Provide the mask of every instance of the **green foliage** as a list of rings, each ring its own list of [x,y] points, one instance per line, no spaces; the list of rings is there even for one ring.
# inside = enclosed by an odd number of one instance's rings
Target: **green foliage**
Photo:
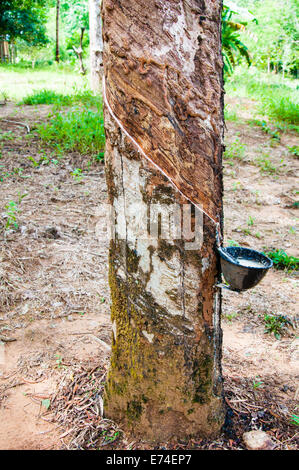
[[[284,122],[292,128],[296,130],[299,123],[299,95],[296,86],[296,81],[288,79],[284,79],[280,76],[271,75],[261,72],[255,67],[251,66],[249,70],[236,69],[233,75],[226,81],[226,91],[232,95],[245,96],[258,101],[258,110],[262,113],[275,120],[277,128],[279,122]],[[264,120],[260,126],[271,135],[271,127]],[[279,135],[276,129],[276,137],[272,133],[272,138],[278,139]]]
[[[71,174],[77,182],[80,182],[81,181],[83,176],[82,171],[82,169],[78,168],[74,169],[71,173]]]
[[[253,123],[261,127],[262,131],[269,135],[274,141],[280,142],[280,134],[278,130],[274,128],[271,127],[267,122],[263,120],[261,121],[257,120],[254,120]]]
[[[265,94],[260,107],[262,111],[270,117],[278,120],[285,121],[291,124],[299,125],[299,107],[298,98],[296,103],[289,96],[283,95],[276,95],[275,93],[271,94],[268,89],[267,97],[265,100]]]
[[[283,334],[287,331],[289,326],[293,327],[293,325],[291,321],[287,316],[281,315],[273,315],[265,314],[264,318],[265,328],[265,332],[271,334],[273,333],[276,339],[280,339]]]
[[[12,201],[10,201],[5,207],[6,211],[5,212],[6,219],[5,230],[8,230],[12,228],[17,229],[18,229],[17,216],[18,211],[19,213],[19,209],[16,202]]]
[[[230,107],[226,104],[225,103],[224,110],[224,115],[225,121],[237,122],[238,118],[236,111]]]
[[[297,426],[299,426],[299,416],[295,415],[294,413],[291,417],[291,423]]]
[[[232,240],[228,240],[228,242],[227,240],[228,246],[239,246],[239,243],[236,241]]]
[[[51,405],[51,403],[50,399],[43,399],[41,403],[43,407],[45,407],[47,411],[50,407]]]
[[[19,226],[18,221],[18,215],[20,211],[20,207],[19,207],[22,200],[27,194],[20,194],[19,192],[18,201],[16,202],[12,200],[8,202],[9,203],[5,205],[5,211],[3,215],[6,220],[4,227],[5,230],[17,230]]]
[[[224,72],[228,75],[232,74],[234,68],[238,59],[243,58],[245,59],[248,65],[250,65],[251,61],[248,49],[245,44],[241,41],[240,36],[240,31],[245,28],[247,22],[236,22],[232,21],[232,17],[237,13],[230,8],[229,4],[230,2],[226,1],[223,6],[222,17],[222,50],[224,65]]]
[[[263,387],[264,382],[260,380],[261,379],[257,376],[253,381],[253,389],[256,390]]]
[[[241,143],[240,139],[236,138],[233,142],[228,144],[223,155],[223,158],[228,161],[230,165],[233,165],[233,162],[236,160],[242,161],[244,159],[244,155],[246,150],[246,145]]]
[[[17,38],[21,38],[25,41],[33,45],[41,44],[45,44],[47,40],[45,24],[47,19],[46,14],[46,0],[1,0],[0,5],[0,38],[13,42]]]
[[[8,98],[14,100],[19,101],[28,95],[33,95],[42,90],[52,90],[58,94],[81,96],[82,100],[85,95],[87,104],[87,94],[90,98],[88,102],[92,105],[91,94],[89,87],[88,77],[83,77],[78,74],[73,65],[62,63],[59,64],[55,63],[49,65],[47,61],[36,62],[33,69],[32,64],[25,61],[21,61],[17,64],[0,64],[0,82],[1,91],[5,93]],[[92,98],[98,103],[100,98]],[[78,99],[74,96],[74,102]]]
[[[291,154],[298,158],[299,156],[299,146],[287,146],[288,149]]]
[[[21,105],[25,104],[26,105],[33,105],[48,104],[71,105],[72,101],[69,95],[65,95],[61,93],[58,93],[53,90],[42,89],[44,90],[37,90],[23,98],[18,104]]]
[[[272,259],[275,269],[299,270],[299,258],[292,256],[287,255],[287,253],[281,249],[276,249],[278,250],[269,251],[264,251],[265,255]]]
[[[298,25],[299,5],[298,0],[264,0],[236,0],[237,4],[253,10],[254,14],[257,19],[257,23],[252,22],[248,23],[246,30],[241,33],[242,39],[246,39],[246,43],[251,51],[253,63],[269,71],[273,70],[276,72],[291,73],[295,74],[299,66],[299,32]]]
[[[61,0],[61,17],[64,24],[69,35],[71,35],[82,28],[89,30],[89,17],[88,0],[72,0],[72,3],[68,0]]]
[[[65,44],[66,50],[68,50],[73,54],[74,52],[74,48],[82,47],[82,52],[86,49],[89,43],[89,35],[84,34],[84,31],[89,31],[89,15],[88,0],[72,0],[72,2],[66,1],[61,1],[61,16],[64,26],[66,33],[66,40]],[[80,43],[82,38],[82,44]]]
[[[271,161],[269,154],[265,153],[257,157],[255,161],[261,172],[270,175],[275,174],[277,171],[277,167],[274,166]]]
[[[103,150],[105,141],[103,117],[102,110],[100,106],[95,110],[83,105],[78,105],[65,112],[58,108],[54,111],[49,121],[38,126],[37,131],[42,140],[51,143],[54,148],[59,152],[68,151],[77,151],[84,155],[91,154],[97,157]]]
[[[59,93],[53,90],[45,89],[40,90],[36,90],[24,97],[18,104],[21,105],[34,105],[45,104],[49,105],[54,104],[60,106],[69,106],[75,103],[81,103],[86,105],[95,106],[99,106],[101,103],[101,98],[92,94],[89,90],[78,90],[73,93],[67,94]]]

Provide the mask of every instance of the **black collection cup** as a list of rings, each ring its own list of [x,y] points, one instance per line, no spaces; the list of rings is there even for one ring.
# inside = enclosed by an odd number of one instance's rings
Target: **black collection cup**
[[[273,265],[273,261],[262,253],[248,248],[240,247],[217,247],[220,256],[222,273],[231,290],[238,291],[246,290],[254,287],[261,281],[268,271]]]

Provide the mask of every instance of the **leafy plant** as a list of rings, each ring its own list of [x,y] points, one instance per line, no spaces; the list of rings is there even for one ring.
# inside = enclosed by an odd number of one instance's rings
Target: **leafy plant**
[[[294,414],[291,416],[291,420],[290,420],[292,424],[296,424],[294,425],[299,426],[299,416],[298,416]]]
[[[244,30],[247,22],[238,22],[232,21],[232,17],[235,13],[228,4],[230,2],[226,2],[223,6],[222,17],[222,50],[224,66],[224,71],[227,75],[231,75],[236,64],[237,56],[245,59],[248,65],[251,65],[251,60],[248,49],[245,45],[241,40],[240,35],[240,31]]]
[[[226,314],[225,317],[230,323],[233,319],[237,318],[238,314],[239,316],[238,312],[234,312],[230,314]]]
[[[233,161],[236,160],[242,161],[243,160],[246,149],[246,145],[241,143],[240,139],[236,138],[233,142],[228,144],[223,155],[223,158],[228,161],[230,165],[233,165]]]
[[[259,381],[259,377],[256,377],[256,379],[253,379],[253,389],[255,390],[261,388],[262,388],[264,382],[260,380]]]
[[[293,327],[293,325],[291,321],[287,316],[281,315],[274,315],[265,314],[264,318],[265,326],[265,332],[270,334],[273,333],[276,339],[280,339],[281,335],[285,333],[287,330],[289,326]]]
[[[274,166],[271,161],[269,154],[264,154],[256,158],[256,163],[257,165],[260,169],[262,173],[273,174],[277,172],[277,167]]]
[[[285,270],[283,269],[292,270],[299,270],[299,258],[292,256],[287,255],[287,253],[281,249],[276,249],[278,250],[267,250],[263,253],[267,256],[272,260],[275,268]]]
[[[42,403],[42,407],[43,405],[46,409],[47,410],[50,408],[51,404],[51,403],[50,399],[43,399],[41,403]]]
[[[9,201],[9,202],[5,207],[6,210],[5,215],[7,220],[5,226],[5,230],[8,230],[13,228],[17,230],[19,226],[17,220],[17,215],[19,211],[19,209],[17,203],[13,201]]]
[[[25,193],[23,194],[19,193],[18,196],[18,201],[16,202],[12,200],[8,202],[5,207],[6,211],[4,213],[4,217],[6,220],[5,227],[4,225],[5,230],[9,230],[13,229],[17,230],[19,226],[17,218],[18,214],[20,210],[19,206],[22,200],[27,194]]]
[[[80,182],[81,181],[83,176],[82,173],[82,169],[78,168],[74,169],[71,173],[72,177],[73,176],[77,182]]]
[[[233,240],[229,240],[227,241],[228,245],[229,246],[239,246],[239,243]]]
[[[287,146],[288,149],[291,154],[298,158],[299,156],[299,146]]]
[[[262,120],[263,121],[255,120],[254,123],[259,126],[261,127],[262,131],[271,136],[271,140],[272,139],[277,142],[280,142],[281,138],[280,139],[280,134],[277,129],[274,129],[271,127],[269,125],[266,121]]]
[[[247,225],[249,226],[253,226],[254,225],[254,221],[255,219],[251,216],[249,216],[247,221]]]

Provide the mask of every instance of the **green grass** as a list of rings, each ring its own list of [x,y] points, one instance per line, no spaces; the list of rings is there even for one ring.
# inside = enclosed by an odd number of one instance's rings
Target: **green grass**
[[[227,144],[226,147],[225,151],[223,155],[224,160],[227,160],[230,165],[233,165],[233,162],[237,160],[238,161],[242,161],[244,158],[246,150],[246,145],[241,143],[240,139],[237,137],[234,141]]]
[[[101,104],[101,98],[98,94],[97,96],[93,95],[91,91],[87,89],[76,90],[68,94],[60,93],[54,90],[48,89],[44,89],[40,90],[35,90],[30,93],[23,98],[18,104],[21,105],[40,105],[42,104],[62,106],[70,106],[75,103],[80,103],[88,105],[93,106]]]
[[[0,64],[0,93],[4,93],[9,99],[18,102],[25,98],[24,97],[33,93],[47,89],[65,95],[76,94],[77,90],[88,89],[89,85],[89,75],[83,76],[76,72],[73,66],[62,64],[54,64],[50,66],[38,68],[25,67],[18,65],[12,65]]]
[[[298,80],[285,78],[278,74],[276,75],[264,73],[253,67],[246,69],[240,67],[235,70],[233,75],[227,80],[225,88],[228,94],[232,96],[241,96],[253,99],[258,102],[258,111],[276,121],[285,123],[298,130],[299,122],[299,103]]]
[[[283,269],[292,270],[299,270],[299,258],[292,256],[287,255],[287,253],[281,249],[276,249],[278,250],[267,250],[263,253],[267,256],[271,259],[272,259],[274,266],[276,269],[285,270]]]
[[[94,110],[84,105],[77,105],[66,111],[60,108],[56,108],[48,122],[42,124],[37,127],[37,132],[41,139],[50,144],[60,154],[66,151],[77,151],[84,155],[92,155],[98,160],[103,160],[103,151],[105,143],[104,126],[102,108],[99,104]]]

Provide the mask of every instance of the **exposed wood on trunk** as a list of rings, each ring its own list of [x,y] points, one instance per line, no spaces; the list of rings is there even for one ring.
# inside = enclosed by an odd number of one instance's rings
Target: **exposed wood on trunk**
[[[220,274],[215,249],[215,225],[204,217],[203,244],[199,250],[188,250],[184,240],[141,237],[136,233],[138,217],[151,211],[154,204],[162,204],[162,212],[176,203],[186,202],[161,173],[145,160],[123,133],[105,109],[106,149],[105,157],[109,199],[115,211],[117,224],[110,251],[110,283],[112,302],[113,341],[111,366],[106,391],[106,415],[118,420],[136,435],[154,441],[175,437],[185,438],[191,435],[217,433],[223,423],[223,411],[221,365],[220,292],[215,286]],[[175,0],[103,0],[104,66],[109,104],[126,130],[136,139],[143,149],[166,173],[180,190],[217,220],[222,218],[223,89],[220,27],[221,1]]]

